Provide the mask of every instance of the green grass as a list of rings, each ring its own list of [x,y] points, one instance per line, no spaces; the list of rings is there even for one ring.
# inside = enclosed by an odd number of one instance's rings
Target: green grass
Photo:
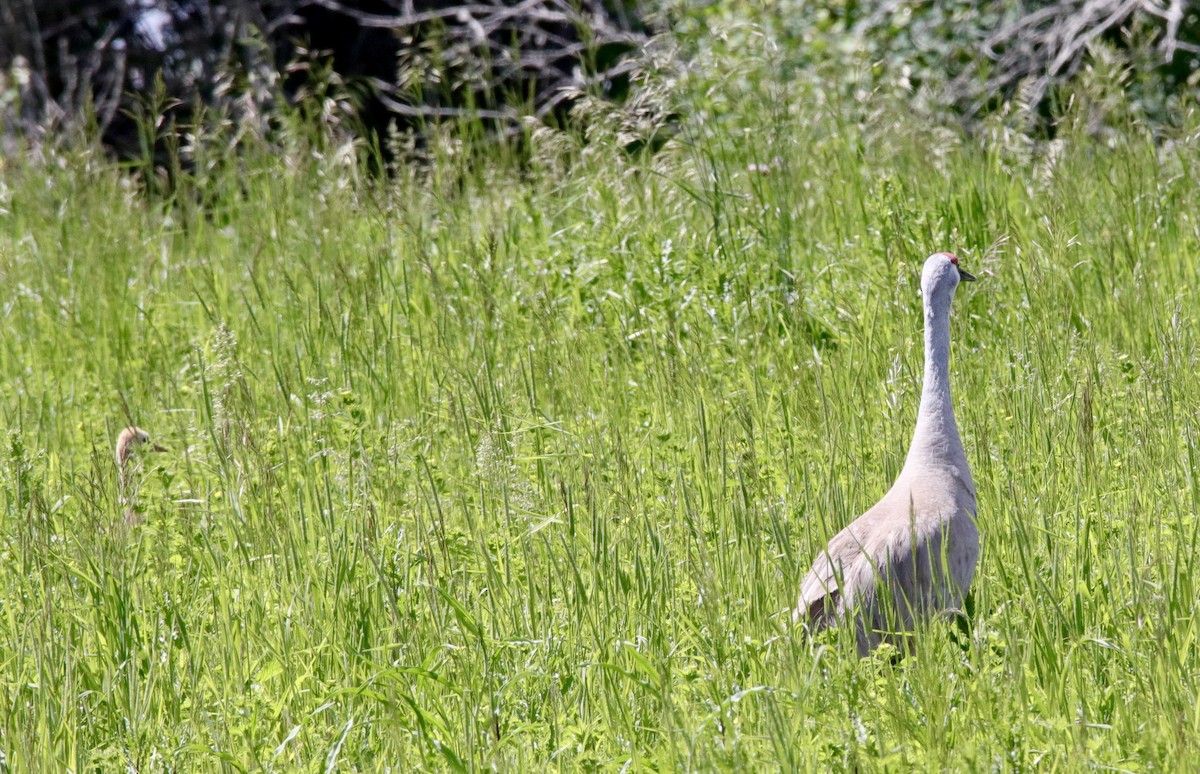
[[[633,770],[1178,769],[1200,756],[1196,598],[1200,499],[1200,148],[1184,140],[1200,121],[1185,115],[1175,143],[1153,140],[1134,123],[1098,140],[1068,120],[1055,146],[1029,147],[1002,129],[974,140],[912,117],[882,94],[857,103],[757,75],[678,85],[695,110],[680,136],[652,158],[625,155],[617,132],[535,135],[532,164],[468,162],[449,145],[434,145],[432,174],[406,167],[388,184],[363,178],[354,152],[292,133],[280,149],[247,138],[236,155],[211,138],[177,200],[142,195],[136,177],[84,145],[0,165],[0,567],[0,744],[8,770]],[[983,281],[959,289],[953,320],[954,399],[977,485],[983,546],[969,634],[935,623],[912,658],[858,658],[845,631],[807,642],[789,626],[799,582],[817,548],[884,492],[902,462],[915,414],[922,358],[918,277],[925,254],[952,248]],[[124,527],[110,445],[131,420],[171,451],[139,458],[141,525]],[[779,157],[769,175],[746,170]]]

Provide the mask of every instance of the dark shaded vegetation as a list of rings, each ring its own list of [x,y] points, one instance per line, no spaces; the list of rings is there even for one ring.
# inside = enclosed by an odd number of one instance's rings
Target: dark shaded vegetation
[[[846,79],[854,87],[871,87],[884,80],[901,81],[911,88],[914,109],[951,116],[969,125],[1014,103],[1031,119],[1026,129],[1038,132],[1051,129],[1062,107],[1060,87],[1072,85],[1098,62],[1115,65],[1120,85],[1134,109],[1153,123],[1168,122],[1180,97],[1195,96],[1200,82],[1200,5],[1182,0],[1065,0],[1034,2],[1015,0],[984,4],[959,0],[936,3],[875,1],[863,3],[847,1],[806,5],[780,17],[787,66],[806,70],[818,62],[841,59],[852,74]]]
[[[197,109],[268,135],[278,104],[299,105],[304,113],[337,120],[371,144],[386,151],[388,132],[411,133],[419,143],[433,123],[458,123],[497,137],[519,135],[525,116],[561,125],[584,94],[620,101],[628,97],[641,53],[654,35],[670,28],[686,60],[690,40],[710,34],[710,25],[739,3],[647,5],[638,0],[20,0],[0,3],[0,121],[4,133],[34,137],[67,129],[87,129],[120,157],[165,159],[178,138],[175,126],[199,123]],[[1180,99],[1195,94],[1200,80],[1200,9],[1182,0],[1062,0],[1058,2],[938,3],[839,1],[755,8],[751,17],[783,45],[780,66],[786,74],[841,66],[847,91],[898,81],[910,89],[912,110],[970,124],[1011,104],[1022,106],[1026,132],[1053,131],[1062,90],[1101,59],[1138,116],[1167,124]]]
[[[8,0],[0,8],[0,65],[13,75],[5,125],[29,136],[88,120],[101,140],[120,155],[136,157],[147,152],[146,120],[161,127],[192,122],[199,105],[267,130],[272,104],[322,100],[335,94],[357,130],[376,140],[392,127],[420,132],[430,123],[462,119],[482,122],[489,130],[511,134],[523,114],[562,119],[580,93],[620,98],[628,91],[631,54],[653,34],[637,0],[545,0],[461,2],[431,0]],[[161,147],[161,136],[149,143]]]

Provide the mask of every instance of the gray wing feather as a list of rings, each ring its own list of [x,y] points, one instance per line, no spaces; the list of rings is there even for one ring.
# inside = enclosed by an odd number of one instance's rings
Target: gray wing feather
[[[816,630],[825,628],[837,620],[862,592],[857,586],[856,579],[861,573],[860,565],[867,561],[861,544],[849,526],[836,535],[815,559],[812,567],[802,582],[798,606],[793,616],[796,621],[804,620]]]

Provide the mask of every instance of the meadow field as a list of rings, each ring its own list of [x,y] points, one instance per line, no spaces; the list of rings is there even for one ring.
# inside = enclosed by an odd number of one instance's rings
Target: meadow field
[[[784,75],[766,59],[735,74],[697,68],[665,85],[676,105],[674,136],[654,153],[629,141],[647,128],[625,109],[591,104],[585,131],[529,128],[519,152],[448,130],[382,177],[370,174],[366,147],[296,118],[268,142],[230,127],[195,137],[170,190],[148,168],[114,162],[88,141],[50,143],[0,161],[0,763],[4,771],[366,771],[1179,770],[1200,760],[1200,663],[1196,609],[1200,491],[1200,113],[1185,105],[1175,126],[1149,128],[1106,93],[1071,100],[1052,139],[1030,140],[1004,115],[970,133],[910,113],[902,90],[854,94]],[[930,624],[913,656],[859,658],[847,631],[806,639],[790,623],[801,576],[825,541],[884,492],[902,464],[915,416],[922,364],[920,264],[933,251],[952,250],[981,281],[958,289],[952,321],[952,373],[958,419],[978,490],[982,550],[968,625]],[[138,524],[124,519],[111,444],[123,426],[137,423],[169,450],[136,458]]]

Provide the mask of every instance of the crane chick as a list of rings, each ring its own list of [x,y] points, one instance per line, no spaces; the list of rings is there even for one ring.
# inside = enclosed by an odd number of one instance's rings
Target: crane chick
[[[149,434],[144,430],[135,426],[130,426],[123,429],[118,436],[115,451],[118,474],[118,484],[119,504],[125,507],[125,520],[128,525],[138,525],[143,519],[136,508],[136,497],[140,482],[136,478],[134,467],[135,456],[139,449],[145,448],[154,452],[165,452],[166,448],[152,442]]]

